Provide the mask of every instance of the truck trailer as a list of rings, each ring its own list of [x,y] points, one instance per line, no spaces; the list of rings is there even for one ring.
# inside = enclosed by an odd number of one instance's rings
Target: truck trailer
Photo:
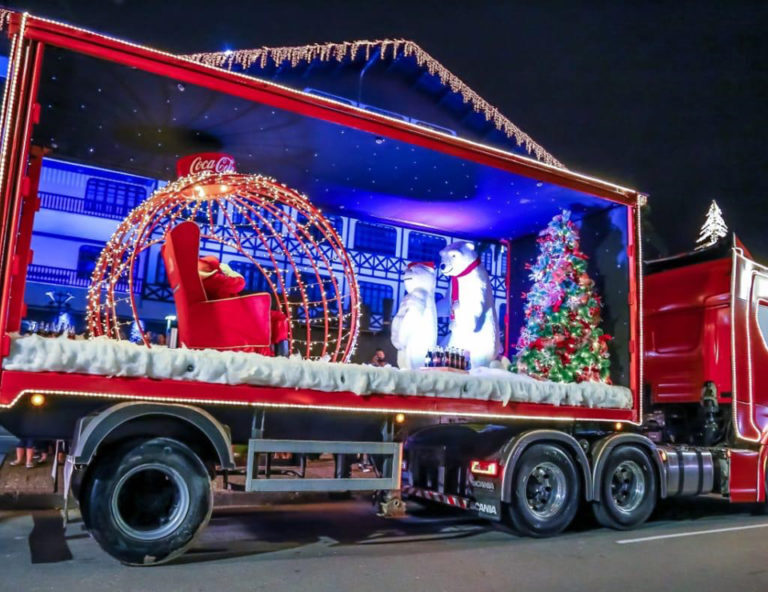
[[[514,136],[534,157],[383,112],[249,75],[246,70],[175,55],[26,14],[5,11],[0,20],[9,37],[9,66],[3,101],[0,188],[2,198],[0,423],[18,437],[70,441],[63,489],[76,497],[86,526],[105,551],[125,563],[146,565],[170,561],[189,547],[212,515],[212,479],[244,469],[246,492],[375,491],[381,514],[400,515],[404,498],[445,503],[512,526],[524,535],[551,536],[565,530],[586,501],[602,525],[620,529],[636,527],[648,518],[660,498],[716,492],[735,502],[765,502],[766,423],[760,388],[761,356],[765,356],[764,271],[739,242],[678,259],[653,262],[642,275],[641,211],[645,194],[569,170],[540,154],[527,136]],[[228,171],[185,177],[158,191],[195,204],[212,204],[238,183],[257,184],[311,202],[310,219],[333,241],[319,210],[492,244],[506,255],[504,354],[512,356],[528,280],[524,265],[536,256],[538,232],[566,209],[579,227],[590,273],[604,299],[602,327],[610,334],[610,382],[569,384],[537,380],[498,368],[453,372],[368,367],[350,362],[355,339],[328,350],[329,333],[351,326],[358,312],[353,302],[338,306],[340,321],[325,325],[321,356],[309,347],[315,333],[289,336],[292,358],[271,357],[264,342],[261,353],[192,347],[161,348],[125,341],[117,322],[137,307],[132,285],[105,288],[129,296],[112,299],[108,317],[95,315],[88,341],[21,334],[26,286],[39,211],[38,181],[47,157],[172,180],[175,157],[194,145],[181,123],[226,113],[243,138],[221,146],[244,168],[274,176],[279,181]],[[336,468],[329,478],[306,477],[306,457],[332,453]],[[138,150],[136,141],[151,129],[174,131],[177,145]],[[193,210],[203,234],[229,215],[226,205]],[[293,479],[275,470],[278,453],[292,453],[302,464]],[[349,474],[352,457],[369,454],[377,470],[372,476]],[[134,264],[107,249],[101,263],[121,270]],[[275,208],[285,232],[309,228]],[[248,444],[244,467],[236,467],[232,445]],[[124,222],[153,225],[139,205]],[[170,288],[177,298],[181,283],[169,269]],[[353,289],[355,277],[332,267]],[[302,318],[311,325],[305,297]]]
[[[406,442],[403,491],[415,497],[461,507],[479,507],[485,515],[508,519],[519,530],[536,537],[561,531],[558,515],[566,516],[563,497],[558,505],[550,500],[566,482],[571,488],[581,483],[600,525],[627,530],[647,520],[660,498],[717,494],[733,502],[765,502],[765,426],[762,414],[760,371],[768,340],[768,317],[763,284],[766,268],[753,261],[743,244],[735,238],[688,254],[646,262],[643,278],[643,390],[638,401],[643,411],[638,424],[583,424],[553,431],[551,426],[472,423],[427,427],[410,436]],[[563,471],[541,472],[541,465],[566,450],[577,462]],[[574,501],[564,522],[570,522],[577,511],[578,499]]]

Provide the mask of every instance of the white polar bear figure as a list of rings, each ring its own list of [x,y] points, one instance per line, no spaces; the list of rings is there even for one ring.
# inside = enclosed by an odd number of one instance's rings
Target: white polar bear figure
[[[391,326],[391,341],[398,351],[397,362],[401,369],[415,369],[423,366],[428,351],[435,348],[437,337],[437,315],[435,302],[436,272],[432,263],[414,263],[409,265],[403,276],[406,293]]]
[[[456,241],[440,251],[441,262],[440,271],[451,279],[451,330],[448,346],[469,351],[472,367],[487,366],[501,354],[501,346],[494,297],[488,273],[482,265],[474,245],[465,241]]]

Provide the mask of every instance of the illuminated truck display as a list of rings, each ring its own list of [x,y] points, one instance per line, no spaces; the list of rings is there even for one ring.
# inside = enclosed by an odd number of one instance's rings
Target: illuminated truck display
[[[500,140],[496,131],[470,139],[415,119],[249,75],[246,67],[225,69],[27,15],[6,12],[10,59],[4,99],[0,176],[2,194],[0,423],[18,437],[71,442],[64,473],[90,532],[107,552],[129,565],[170,561],[190,546],[212,512],[212,480],[242,473],[245,491],[376,491],[381,514],[401,515],[404,499],[437,501],[510,523],[521,533],[547,537],[566,529],[585,500],[605,527],[631,528],[648,519],[659,498],[717,492],[735,501],[765,501],[765,416],[760,387],[765,365],[764,271],[739,243],[641,267],[640,226],[644,194],[568,170],[516,129]],[[351,258],[332,216],[344,216],[361,225],[387,225],[406,230],[484,246],[490,268],[489,305],[497,319],[503,356],[488,366],[404,370],[353,363],[363,315],[355,267],[369,266],[370,277],[395,282],[390,259],[355,241],[363,256]],[[121,219],[115,216],[112,240],[93,233],[100,250],[87,288],[89,339],[69,339],[21,331],[33,293],[34,245],[46,233],[37,186],[47,159],[162,180]],[[581,238],[584,283],[600,294],[606,366],[589,381],[538,380],[509,368],[526,314],[521,292],[531,289],[526,265],[537,257],[540,230],[565,213]],[[194,171],[175,180],[176,160],[202,150],[195,134],[207,118],[218,121],[216,148],[232,156],[238,170]],[[213,298],[202,283],[198,260],[210,255],[244,276],[259,269],[255,292]],[[176,315],[178,348],[153,343],[142,319],[169,317],[169,305],[189,312]],[[333,454],[333,475],[307,477],[307,457]],[[459,284],[445,275],[436,280],[456,316]],[[363,453],[372,459],[373,474],[350,474],[350,462]],[[165,270],[153,293],[134,280],[141,268],[149,278]],[[286,454],[298,463],[293,479],[276,467]],[[246,463],[236,467],[232,444],[248,445]],[[400,67],[422,66],[402,47]],[[366,62],[351,54],[343,65],[359,72]],[[177,143],[139,139],[151,131]],[[91,207],[107,209],[106,192]],[[398,260],[394,270],[403,274],[407,262]],[[165,289],[162,308],[152,298]],[[456,320],[440,312],[446,327]]]

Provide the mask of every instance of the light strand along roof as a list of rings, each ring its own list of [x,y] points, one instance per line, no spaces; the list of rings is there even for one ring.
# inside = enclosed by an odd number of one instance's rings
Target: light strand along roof
[[[247,71],[252,65],[263,69],[270,63],[277,66],[287,63],[293,68],[303,62],[310,63],[315,60],[330,62],[354,61],[360,59],[368,60],[378,50],[381,59],[386,57],[388,52],[393,59],[399,55],[415,58],[417,65],[439,79],[443,85],[461,96],[464,102],[469,104],[474,111],[480,113],[500,131],[542,162],[561,168],[566,167],[500,112],[414,42],[402,39],[386,39],[382,40],[365,40],[286,47],[264,47],[252,49],[191,54],[183,57],[211,66],[228,69],[238,66]]]

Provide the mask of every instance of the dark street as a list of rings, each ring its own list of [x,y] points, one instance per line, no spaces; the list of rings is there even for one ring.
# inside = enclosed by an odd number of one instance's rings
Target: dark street
[[[217,510],[202,537],[186,555],[169,565],[150,568],[126,568],[104,554],[76,520],[63,532],[58,511],[0,513],[0,556],[3,560],[3,590],[164,590],[263,590],[321,591],[429,590],[534,591],[561,590],[654,590],[701,591],[731,589],[746,592],[764,590],[768,584],[764,540],[768,520],[747,506],[731,506],[723,501],[702,499],[662,503],[654,519],[644,527],[628,533],[599,529],[587,519],[555,539],[518,538],[503,528],[440,508],[426,510],[412,504],[409,518],[389,521],[376,517],[366,500],[320,504],[265,507],[253,509],[224,508]]]

